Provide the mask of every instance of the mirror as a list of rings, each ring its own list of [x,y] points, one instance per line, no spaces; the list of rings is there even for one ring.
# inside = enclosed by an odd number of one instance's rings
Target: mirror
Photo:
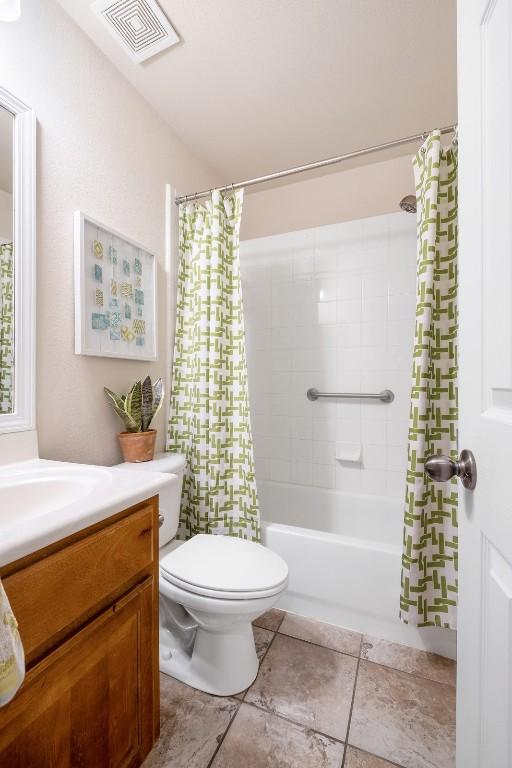
[[[14,114],[2,107],[0,111],[0,414],[13,414],[15,410],[14,331],[14,300],[15,296],[14,283],[15,278],[14,257],[14,218],[13,185],[14,133]]]
[[[34,112],[15,96],[0,86],[0,433],[35,430],[35,212],[36,124]]]

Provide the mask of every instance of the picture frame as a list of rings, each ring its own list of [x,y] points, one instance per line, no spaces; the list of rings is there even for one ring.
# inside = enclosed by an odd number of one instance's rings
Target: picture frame
[[[143,245],[80,211],[75,211],[74,218],[75,319],[75,354],[135,360],[157,361],[157,333],[156,256]]]

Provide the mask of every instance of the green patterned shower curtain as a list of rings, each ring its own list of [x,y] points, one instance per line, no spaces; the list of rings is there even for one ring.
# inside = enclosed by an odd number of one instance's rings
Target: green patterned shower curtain
[[[14,412],[14,289],[13,266],[13,243],[0,244],[0,414],[8,414]]]
[[[255,477],[249,407],[245,339],[239,253],[239,233],[243,195],[242,190],[225,197],[215,190],[206,205],[197,204],[181,205],[179,215],[179,259],[176,326],[168,439],[168,450],[185,454],[187,462],[184,478],[178,537],[185,540],[198,533],[222,534],[260,541],[259,509]]]
[[[458,536],[457,527],[457,479],[447,483],[434,483],[424,473],[424,461],[430,454],[444,454],[457,459],[457,429],[458,415],[457,392],[457,151],[456,144],[443,149],[439,132],[433,131],[413,160],[418,211],[417,250],[417,298],[408,445],[408,463],[403,544],[400,613],[401,621],[419,626],[437,626],[456,629]]]

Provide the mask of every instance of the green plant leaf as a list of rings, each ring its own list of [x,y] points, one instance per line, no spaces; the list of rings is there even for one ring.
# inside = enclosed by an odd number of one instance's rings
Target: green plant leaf
[[[142,431],[147,431],[150,425],[153,415],[153,390],[150,376],[147,376],[142,383],[142,395],[141,418],[141,427]]]
[[[134,384],[127,397],[127,400],[125,404],[125,408],[137,426],[137,430],[133,431],[141,431],[142,423],[142,385],[140,380]]]
[[[160,409],[163,403],[164,390],[162,378],[160,377],[153,386],[153,402],[152,419],[154,418]]]
[[[123,420],[125,425],[125,431],[130,432],[140,432],[140,426],[133,419],[129,413],[125,412],[119,412],[119,414]]]
[[[104,386],[104,391],[107,396],[112,400],[113,404],[119,408],[124,409],[124,402],[123,397],[117,394],[108,388]]]
[[[140,430],[131,416],[125,409],[125,401],[122,396],[118,395],[108,388],[104,386],[104,392],[111,400],[115,411],[119,417],[123,420],[126,431],[132,432]]]
[[[131,401],[136,382],[131,386],[131,387],[124,399],[125,408],[129,413],[131,409]]]
[[[131,387],[128,392],[125,398],[124,404],[124,408],[127,413],[132,417],[132,399],[136,383],[136,381]]]

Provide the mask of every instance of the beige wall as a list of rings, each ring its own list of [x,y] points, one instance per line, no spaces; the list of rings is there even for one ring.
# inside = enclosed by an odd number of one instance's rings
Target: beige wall
[[[240,237],[245,240],[340,222],[353,219],[364,218],[399,211],[399,202],[405,195],[415,193],[411,158],[413,151],[409,154],[392,159],[308,179],[298,176],[291,183],[270,189],[264,185],[246,191]]]
[[[136,377],[165,375],[172,326],[167,315],[164,264],[165,183],[171,181],[182,190],[213,186],[213,178],[191,155],[156,114],[57,5],[53,0],[25,1],[21,20],[13,24],[0,24],[0,62],[1,84],[35,109],[38,121],[37,360],[37,417],[41,457],[104,464],[119,461],[116,436],[120,423],[107,404],[102,390],[105,384],[116,390],[125,390]],[[74,356],[73,212],[78,208],[140,242],[159,255],[159,362],[151,363]],[[163,412],[157,424],[162,446],[164,418]]]
[[[12,199],[12,195],[4,190],[0,189],[0,243],[8,242],[12,241],[13,216]]]

